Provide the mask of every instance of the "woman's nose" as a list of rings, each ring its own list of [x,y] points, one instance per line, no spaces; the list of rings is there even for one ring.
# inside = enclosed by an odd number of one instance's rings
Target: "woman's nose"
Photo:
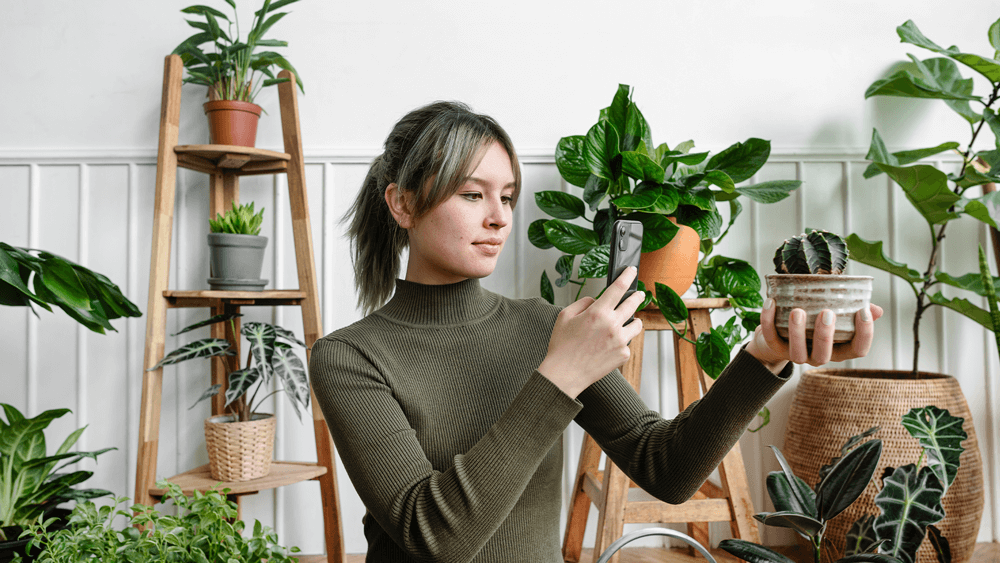
[[[510,220],[510,216],[509,207],[500,199],[498,198],[491,201],[486,218],[486,226],[503,228],[509,224]]]

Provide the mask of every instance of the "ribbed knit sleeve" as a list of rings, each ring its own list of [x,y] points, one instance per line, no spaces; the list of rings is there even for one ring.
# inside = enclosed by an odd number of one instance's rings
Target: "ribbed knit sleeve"
[[[459,562],[472,560],[508,516],[542,460],[560,438],[568,423],[580,412],[581,403],[566,396],[536,370],[510,404],[479,441],[464,454],[454,455],[454,466],[444,471],[434,470],[385,377],[366,356],[350,344],[327,337],[314,343],[309,370],[313,387],[348,475],[367,509],[381,527],[414,561]],[[463,397],[441,392],[427,395],[427,401],[462,401]]]
[[[678,504],[690,499],[735,444],[759,411],[790,376],[793,367],[790,362],[780,375],[775,375],[742,348],[705,395],[671,420],[666,420],[646,406],[618,370],[603,378],[577,397],[585,405],[576,420],[598,443],[613,461],[637,484],[652,495],[668,503]]]

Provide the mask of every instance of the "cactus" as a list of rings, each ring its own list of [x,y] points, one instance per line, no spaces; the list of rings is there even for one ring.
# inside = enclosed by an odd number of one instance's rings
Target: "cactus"
[[[826,274],[838,275],[843,273],[848,257],[848,251],[846,243],[840,236],[826,231],[813,230],[808,234],[802,234],[785,241],[776,251],[774,258],[775,270],[780,274]]]

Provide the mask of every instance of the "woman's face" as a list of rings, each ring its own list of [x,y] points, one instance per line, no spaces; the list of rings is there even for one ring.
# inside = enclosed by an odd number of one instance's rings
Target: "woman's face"
[[[514,180],[510,158],[503,146],[496,142],[491,142],[477,167],[453,195],[426,214],[412,221],[407,229],[409,234],[409,253],[406,280],[424,284],[436,285],[456,283],[471,278],[482,278],[492,273],[511,229]]]

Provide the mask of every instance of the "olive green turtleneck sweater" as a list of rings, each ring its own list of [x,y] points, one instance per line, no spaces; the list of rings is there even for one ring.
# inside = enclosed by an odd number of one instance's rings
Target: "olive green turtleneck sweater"
[[[395,296],[380,310],[315,342],[310,363],[311,382],[348,475],[368,510],[363,520],[370,562],[561,562],[560,537],[562,435],[570,421],[575,420],[638,485],[665,502],[681,503],[696,491],[791,372],[791,365],[778,377],[742,350],[705,397],[669,422],[648,409],[617,369],[572,400],[536,370],[546,355],[551,332],[560,309],[540,299],[512,300],[483,289],[475,278],[454,284],[433,286],[397,280]]]

